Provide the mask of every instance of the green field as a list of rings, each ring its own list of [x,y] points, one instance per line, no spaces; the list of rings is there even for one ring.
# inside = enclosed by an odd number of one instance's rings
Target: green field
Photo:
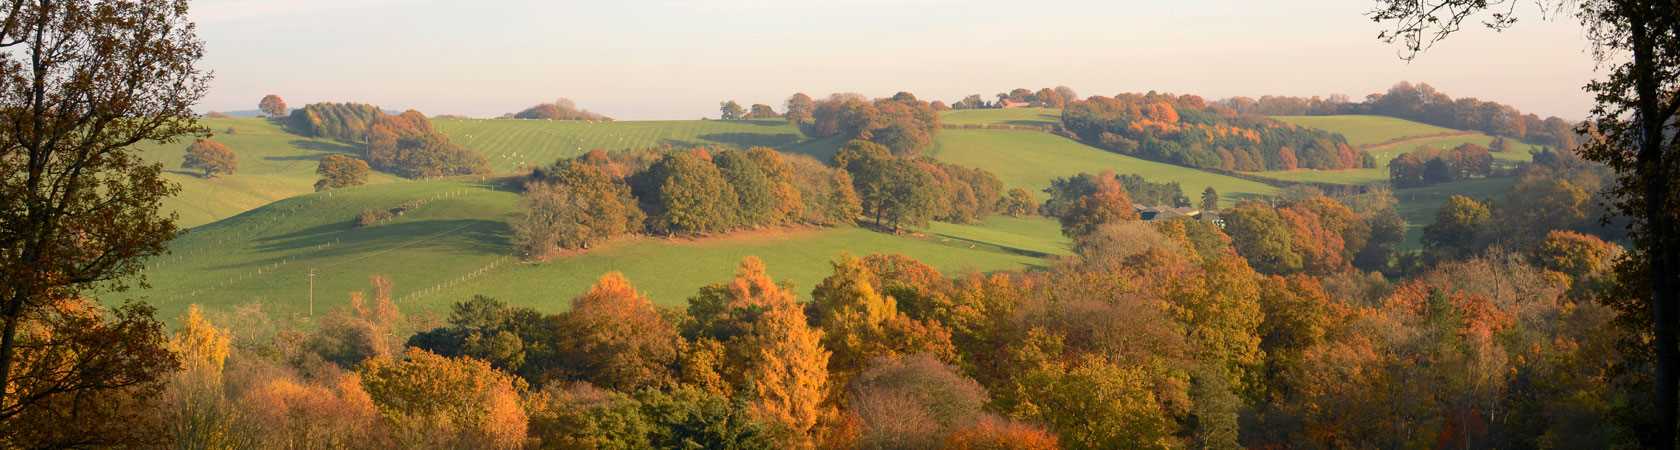
[[[808,140],[793,126],[781,120],[725,121],[631,121],[603,122],[438,118],[432,124],[456,143],[486,156],[496,172],[508,172],[524,167],[547,165],[561,158],[573,157],[595,149],[612,151],[663,146],[725,145],[740,148],[762,146],[812,155],[824,160],[831,158],[839,143],[828,140]]]
[[[1396,209],[1407,222],[1407,231],[1404,249],[1420,249],[1420,240],[1423,228],[1434,222],[1438,210],[1452,195],[1464,195],[1480,201],[1501,197],[1515,182],[1515,178],[1489,178],[1446,183],[1425,187],[1394,190],[1394,194],[1399,202]]]
[[[1303,169],[1291,171],[1259,172],[1255,175],[1286,181],[1315,182],[1342,184],[1370,184],[1387,182],[1389,175],[1387,165],[1393,158],[1424,146],[1449,149],[1468,143],[1489,146],[1495,137],[1480,133],[1469,133],[1388,117],[1351,115],[1347,116],[1280,116],[1275,118],[1288,122],[1343,134],[1355,145],[1366,145],[1400,139],[1404,140],[1365,147],[1377,162],[1377,167],[1370,169],[1357,169],[1330,171]],[[1530,151],[1538,151],[1540,147],[1511,140],[1513,150],[1492,153],[1496,164],[1510,165],[1531,160]],[[1455,135],[1440,136],[1443,133],[1463,133]]]
[[[180,168],[187,142],[164,144],[149,143],[137,145],[138,154],[144,159],[163,164],[166,178],[182,185],[180,194],[165,201],[165,210],[179,214],[178,224],[184,227],[198,226],[235,215],[281,199],[312,192],[317,161],[328,154],[353,152],[351,147],[328,140],[306,138],[287,133],[278,126],[262,118],[206,118],[201,123],[213,131],[214,139],[227,145],[237,155],[239,167],[235,174],[206,179]],[[391,176],[375,173],[370,178],[370,183],[380,183],[397,179]]]
[[[1328,116],[1272,116],[1273,119],[1305,127],[1320,129],[1342,134],[1350,144],[1356,147],[1366,146],[1386,142],[1397,138],[1455,133],[1460,131],[1392,117],[1368,115],[1330,115]]]
[[[1021,187],[1033,192],[1042,200],[1041,190],[1049,186],[1052,179],[1074,175],[1081,172],[1095,173],[1104,170],[1112,170],[1120,174],[1138,174],[1151,181],[1164,182],[1179,182],[1186,196],[1196,199],[1206,187],[1212,186],[1221,194],[1222,204],[1233,204],[1238,200],[1274,195],[1277,188],[1260,183],[1175,165],[1145,160],[1102,150],[1056,135],[1034,131],[998,130],[948,130],[939,133],[930,153],[939,160],[992,171],[1009,187]]]
[[[235,305],[258,303],[269,313],[292,317],[309,311],[309,272],[315,270],[315,313],[343,304],[349,291],[367,289],[369,275],[385,275],[393,281],[399,305],[410,311],[443,311],[446,305],[480,293],[547,311],[559,310],[603,272],[622,271],[660,304],[680,305],[701,286],[728,279],[740,257],[761,256],[777,279],[792,282],[803,295],[829,271],[828,262],[840,254],[902,253],[948,271],[1013,269],[1042,264],[1041,253],[1065,252],[1054,223],[1045,219],[995,219],[998,227],[939,225],[919,236],[894,236],[858,228],[812,229],[749,233],[695,241],[632,237],[610,242],[582,255],[561,257],[542,264],[525,264],[513,257],[507,220],[517,215],[517,195],[476,182],[440,180],[367,186],[290,198],[189,232],[171,244],[172,254],[149,261],[146,273],[153,288],[105,296],[109,298],[144,297],[160,308],[159,317],[174,318],[192,303],[223,311]],[[414,199],[427,203],[389,222],[361,229],[352,225],[355,215],[365,208],[388,208]]]
[[[1061,123],[1061,110],[1056,108],[1014,108],[1010,109],[978,109],[945,111],[941,115],[942,122],[947,125],[1001,125],[1038,126],[1055,125]]]

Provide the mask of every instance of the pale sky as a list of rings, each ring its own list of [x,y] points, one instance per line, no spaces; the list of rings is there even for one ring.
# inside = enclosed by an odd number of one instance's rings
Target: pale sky
[[[319,101],[358,101],[434,114],[494,116],[560,97],[619,119],[690,119],[716,116],[719,100],[780,105],[794,91],[819,96],[838,91],[886,97],[900,90],[951,102],[974,92],[987,97],[1017,87],[1071,86],[1082,96],[1150,91],[1197,94],[1212,99],[1233,96],[1347,94],[1357,99],[1402,80],[1426,82],[1447,93],[1508,103],[1526,112],[1580,120],[1592,102],[1579,88],[1596,75],[1580,27],[1570,17],[1544,22],[1530,9],[1515,29],[1499,33],[1472,26],[1410,63],[1396,58],[1396,47],[1374,39],[1382,27],[1363,17],[1373,0],[1178,0],[1172,1],[842,0],[197,0],[191,5],[208,53],[202,64],[217,76],[200,110],[252,110],[263,94],[278,93],[294,106]]]

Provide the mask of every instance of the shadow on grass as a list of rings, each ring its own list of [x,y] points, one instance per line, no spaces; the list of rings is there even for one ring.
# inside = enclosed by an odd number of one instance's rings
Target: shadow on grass
[[[322,260],[355,256],[374,257],[385,252],[408,248],[427,248],[448,253],[467,255],[508,253],[511,242],[511,230],[504,222],[496,220],[471,219],[398,221],[366,227],[355,227],[351,221],[324,224],[298,231],[254,240],[256,250],[275,256],[244,261],[234,264],[207,267],[212,270],[260,267],[292,258],[303,258]],[[306,250],[328,244],[332,244],[318,250]],[[329,261],[335,264],[341,264],[349,261]],[[305,250],[304,254],[296,254],[295,250]]]
[[[1045,258],[1053,255],[1045,252],[1009,246],[942,233],[932,233],[930,234],[950,241],[955,241],[970,244],[970,248],[979,247],[988,248],[1007,253],[1036,258]]]
[[[800,135],[789,133],[766,134],[760,133],[747,133],[733,132],[731,133],[713,133],[697,136],[701,140],[732,145],[740,148],[761,147],[769,147],[778,148],[792,145],[798,143],[800,139]]]
[[[357,147],[351,145],[333,142],[329,142],[314,140],[295,139],[288,142],[288,144],[298,148],[322,152],[356,154],[362,153]]]

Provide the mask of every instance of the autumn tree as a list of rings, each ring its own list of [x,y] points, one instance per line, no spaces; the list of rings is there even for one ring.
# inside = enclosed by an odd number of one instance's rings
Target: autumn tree
[[[572,100],[565,98],[559,98],[553,102],[535,105],[512,115],[514,118],[525,119],[548,120],[595,121],[612,121],[612,118],[584,109],[579,108]]]
[[[1138,216],[1130,197],[1113,172],[1103,172],[1096,175],[1082,173],[1077,176],[1053,180],[1047,192],[1051,195],[1040,212],[1047,216],[1056,217],[1061,224],[1064,236],[1076,237],[1086,235],[1096,230],[1101,224],[1125,220],[1136,220]]]
[[[1033,215],[1037,212],[1038,206],[1037,202],[1031,193],[1021,188],[1011,188],[1004,197],[1000,198],[999,205],[996,209],[1006,215],[1014,217],[1021,217]]]
[[[814,108],[814,100],[809,96],[803,93],[796,93],[789,98],[785,103],[785,113],[784,117],[791,123],[798,125],[810,122],[812,119],[812,112]]]
[[[748,119],[769,119],[780,118],[781,114],[776,113],[772,106],[764,104],[752,104],[749,111],[744,117]]]
[[[513,448],[520,448],[525,440],[528,418],[520,402],[520,382],[490,367],[488,363],[468,358],[448,358],[412,348],[400,359],[382,358],[371,360],[360,371],[365,388],[380,413],[383,424],[388,427],[396,444],[403,447]]]
[[[280,118],[286,116],[288,112],[287,104],[281,97],[275,94],[268,94],[261,99],[258,106],[258,110],[272,118]]]
[[[720,102],[720,120],[741,120],[745,118],[746,110],[739,104],[733,100]]]
[[[164,326],[153,318],[155,311],[145,304],[131,303],[109,309],[89,300],[70,298],[32,305],[30,315],[20,320],[11,339],[15,346],[5,391],[8,397],[0,405],[0,444],[22,448],[55,448],[162,444],[165,436],[153,417],[172,373],[182,368],[180,357],[168,347]]]
[[[675,326],[664,319],[649,299],[636,290],[621,273],[611,272],[603,276],[585,293],[573,299],[571,310],[561,315],[558,358],[562,361],[569,378],[588,382],[594,385],[625,392],[634,392],[642,388],[659,388],[671,386],[674,382],[673,371],[678,355],[680,340]]]
[[[832,263],[833,273],[818,284],[812,292],[812,301],[807,310],[812,324],[823,329],[823,346],[831,352],[828,369],[835,384],[842,385],[876,359],[912,354],[932,355],[949,361],[957,358],[948,331],[937,325],[913,320],[898,310],[896,298],[882,293],[873,283],[880,279],[860,258],[845,256]]]
[[[936,448],[951,433],[984,420],[982,408],[987,400],[986,392],[978,383],[959,374],[951,367],[933,357],[925,355],[907,355],[877,360],[850,383],[848,392],[850,408],[861,420],[864,430],[859,445],[865,448]]]
[[[573,159],[559,163],[545,174],[544,179],[527,184],[522,203],[526,208],[526,215],[513,224],[516,243],[526,256],[533,259],[546,259],[562,249],[587,249],[599,241],[641,230],[645,216],[627,185],[606,173],[601,167]]]
[[[470,151],[451,141],[448,136],[433,129],[428,118],[418,111],[409,110],[399,115],[389,115],[379,111],[369,125],[365,134],[364,158],[371,166],[409,178],[475,174],[488,173],[488,160],[481,154]]]
[[[238,169],[238,162],[236,154],[224,144],[210,139],[199,139],[187,148],[182,165],[183,169],[202,170],[205,178],[211,178],[218,174],[233,174]]]
[[[366,183],[370,170],[368,164],[360,159],[345,155],[333,154],[322,158],[318,165],[316,172],[320,178],[315,184],[315,191],[321,191],[346,187],[358,186]]]
[[[135,281],[145,257],[162,253],[177,231],[172,219],[160,214],[161,201],[178,189],[163,179],[161,165],[144,163],[133,146],[143,142],[172,142],[184,136],[205,135],[191,108],[206,93],[209,76],[196,66],[204,51],[182,1],[146,0],[127,2],[8,2],[0,26],[0,84],[7,88],[0,92],[0,280],[0,369],[0,430],[11,430],[4,446],[144,445],[146,432],[128,419],[108,420],[93,417],[149,398],[156,381],[174,362],[155,351],[162,332],[145,306],[124,306],[110,316],[92,312],[69,314],[60,309],[87,288],[118,289]],[[110,401],[95,400],[88,408],[72,408],[66,402],[75,397],[87,399],[110,395]],[[101,358],[111,364],[76,364],[69,361]],[[48,334],[24,331],[44,323]]]
[[[690,299],[689,314],[693,319],[685,334],[692,339],[706,339],[721,342],[728,352],[721,375],[750,403],[756,416],[782,430],[794,445],[809,443],[814,428],[825,413],[823,400],[828,389],[827,365],[830,353],[821,346],[822,332],[809,326],[805,314],[792,293],[770,279],[760,259],[749,257],[743,260],[733,281],[705,286],[696,297]]]

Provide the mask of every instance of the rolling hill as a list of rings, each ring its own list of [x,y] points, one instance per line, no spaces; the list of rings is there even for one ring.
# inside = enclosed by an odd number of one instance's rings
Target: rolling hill
[[[1495,137],[1481,133],[1449,129],[1391,117],[1362,115],[1340,115],[1336,116],[1277,116],[1273,118],[1286,122],[1339,133],[1348,138],[1350,144],[1369,152],[1377,162],[1376,168],[1333,171],[1305,170],[1257,172],[1256,175],[1280,180],[1340,184],[1370,184],[1386,182],[1388,178],[1388,162],[1401,154],[1426,146],[1448,149],[1467,143],[1489,146]],[[1492,153],[1496,164],[1513,164],[1531,160],[1530,151],[1537,151],[1540,147],[1511,140],[1514,148],[1508,151]]]
[[[289,198],[222,221],[196,228],[171,244],[172,254],[149,261],[145,272],[153,288],[105,295],[109,298],[145,298],[160,307],[160,317],[176,317],[191,303],[221,310],[256,302],[275,317],[307,314],[310,309],[310,271],[314,271],[314,312],[345,304],[347,292],[368,289],[368,276],[385,275],[394,283],[398,304],[407,310],[442,311],[450,304],[476,294],[489,294],[510,303],[555,312],[606,271],[621,271],[660,304],[680,305],[702,285],[727,280],[739,259],[750,254],[762,258],[775,276],[805,293],[829,272],[829,262],[839,254],[899,253],[913,256],[946,271],[1012,269],[1041,264],[1043,254],[1066,252],[1053,220],[997,218],[987,224],[961,226],[941,224],[918,236],[895,236],[854,227],[751,232],[699,240],[672,240],[650,237],[630,237],[608,242],[585,254],[561,257],[543,264],[526,264],[513,257],[507,220],[517,215],[517,196],[490,183],[462,180],[432,180],[365,186]],[[398,218],[369,227],[355,227],[353,218],[365,208],[389,208],[417,199],[423,203]]]
[[[840,143],[834,140],[808,140],[793,126],[781,120],[723,121],[631,121],[603,122],[438,118],[432,124],[456,143],[485,155],[496,172],[508,172],[519,168],[550,164],[558,159],[577,156],[594,149],[617,150],[664,146],[727,145],[742,148],[762,146],[812,155],[823,160],[830,159]]]
[[[976,109],[944,111],[941,115],[941,121],[946,125],[962,126],[967,125],[1000,125],[1037,126],[1056,125],[1061,123],[1061,110],[1056,108],[1014,108],[1010,109]]]
[[[1094,173],[1110,169],[1120,174],[1138,174],[1151,181],[1162,182],[1179,182],[1186,196],[1197,198],[1204,189],[1211,186],[1221,194],[1222,204],[1230,205],[1240,200],[1274,195],[1278,188],[1264,184],[1191,168],[1130,157],[1096,148],[1057,135],[1035,131],[1005,130],[966,130],[946,129],[938,135],[930,154],[941,161],[993,171],[1008,187],[1020,187],[1039,194],[1054,178],[1070,176],[1082,172]]]
[[[285,198],[312,192],[317,161],[328,154],[354,152],[353,148],[330,140],[306,138],[287,132],[277,125],[262,118],[206,118],[201,122],[214,133],[213,139],[228,145],[238,157],[239,169],[235,174],[206,179],[195,173],[180,169],[185,149],[191,142],[176,142],[167,144],[149,143],[137,145],[138,154],[146,160],[164,164],[166,178],[182,185],[180,194],[165,201],[164,210],[179,214],[178,223],[184,227],[194,227],[232,216]],[[381,183],[396,180],[393,176],[376,173],[370,176],[369,183]]]

